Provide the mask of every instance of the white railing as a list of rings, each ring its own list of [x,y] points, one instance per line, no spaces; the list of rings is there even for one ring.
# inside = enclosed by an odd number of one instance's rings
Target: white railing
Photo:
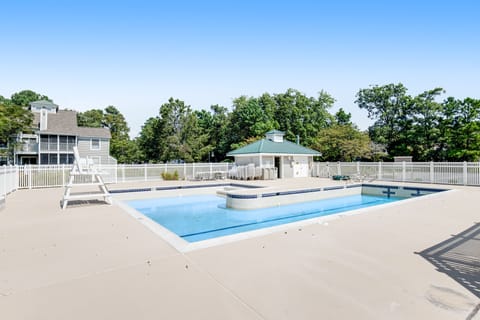
[[[348,175],[353,179],[357,178],[363,181],[375,180],[464,185],[480,186],[480,162],[437,163],[431,162],[398,163],[374,162],[343,162],[337,163],[315,162],[311,169],[311,176],[329,178],[335,175]],[[189,164],[151,164],[129,165],[101,165],[97,167],[104,179],[108,183],[155,181],[163,180],[162,173],[168,173],[172,174],[176,171],[180,180],[190,180],[224,178],[234,171],[232,163],[191,163]],[[64,186],[68,180],[71,165],[28,165],[24,166],[0,166],[0,198],[19,188],[39,188]]]
[[[162,173],[168,173],[172,174],[177,173],[180,180],[213,179],[220,177],[226,177],[228,172],[232,165],[228,163],[191,163],[187,164],[144,164],[126,165],[122,164],[104,165],[99,165],[95,167],[101,174],[106,183],[134,182],[149,181],[158,181],[163,180]],[[64,186],[68,181],[71,165],[28,165],[24,166],[18,166],[18,188],[34,188],[57,187]]]
[[[322,162],[314,162],[312,169],[312,176],[328,178],[337,175],[344,175],[361,180],[376,180],[425,183],[464,185],[469,185],[476,186],[480,185],[480,162],[340,162],[336,163]]]
[[[14,191],[18,188],[18,181],[17,177],[19,172],[17,171],[18,167],[14,166],[1,166],[0,169],[0,209],[4,205],[7,194],[8,194]]]

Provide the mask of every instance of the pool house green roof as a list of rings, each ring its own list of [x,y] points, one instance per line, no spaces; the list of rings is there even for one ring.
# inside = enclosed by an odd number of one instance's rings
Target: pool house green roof
[[[320,152],[307,148],[289,141],[275,142],[268,139],[262,139],[235,150],[228,153],[227,156],[236,156],[254,154],[277,154],[300,155],[319,156],[322,154]]]

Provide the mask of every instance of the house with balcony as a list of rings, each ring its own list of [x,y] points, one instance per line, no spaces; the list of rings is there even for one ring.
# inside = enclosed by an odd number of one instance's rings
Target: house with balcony
[[[110,131],[106,128],[101,128],[79,127],[77,123],[77,115],[75,111],[67,110],[60,110],[57,104],[44,100],[32,102],[29,107],[34,116],[32,132],[28,134],[22,133],[17,136],[17,143],[14,150],[14,163],[19,165],[32,164],[71,164],[74,160],[73,147],[77,146],[82,157],[92,159],[94,163],[101,164],[111,164],[116,163],[115,159],[111,157],[109,153],[111,136]]]

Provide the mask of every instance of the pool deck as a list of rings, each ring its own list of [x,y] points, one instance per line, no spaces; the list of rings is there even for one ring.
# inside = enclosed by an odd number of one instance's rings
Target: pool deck
[[[179,252],[116,205],[88,204],[72,206],[62,211],[59,205],[63,189],[58,188],[17,191],[7,196],[6,207],[0,210],[0,319],[276,319],[468,319],[480,320],[480,313],[473,313],[480,302],[480,292],[467,288],[446,273],[440,271],[420,253],[480,223],[480,188],[433,185],[422,185],[431,188],[446,188],[455,190],[437,195],[423,197],[394,206],[372,208],[366,213],[354,215],[340,215],[335,218],[257,237],[184,253]],[[250,181],[241,183],[265,186],[275,190],[336,185],[345,183],[324,179],[307,178],[270,181]],[[472,263],[468,272],[480,283],[476,275],[480,275],[480,236],[478,231],[462,252]],[[117,189],[175,185],[180,182],[146,182],[110,185],[110,189]],[[165,196],[182,194],[185,190],[159,191]],[[376,181],[381,184],[399,184]]]

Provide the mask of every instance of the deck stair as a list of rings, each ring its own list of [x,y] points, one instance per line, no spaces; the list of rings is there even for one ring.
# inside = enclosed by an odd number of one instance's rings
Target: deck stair
[[[111,196],[99,171],[95,167],[89,159],[81,158],[79,157],[78,147],[73,147],[75,159],[74,163],[69,175],[69,180],[65,188],[61,205],[63,210],[66,208],[70,200],[93,199],[103,198],[106,203],[110,204],[112,203]],[[72,193],[72,188],[80,186],[97,186],[100,191],[92,191]],[[87,179],[93,182],[90,183],[85,183],[86,178]],[[82,181],[75,183],[76,180]]]

